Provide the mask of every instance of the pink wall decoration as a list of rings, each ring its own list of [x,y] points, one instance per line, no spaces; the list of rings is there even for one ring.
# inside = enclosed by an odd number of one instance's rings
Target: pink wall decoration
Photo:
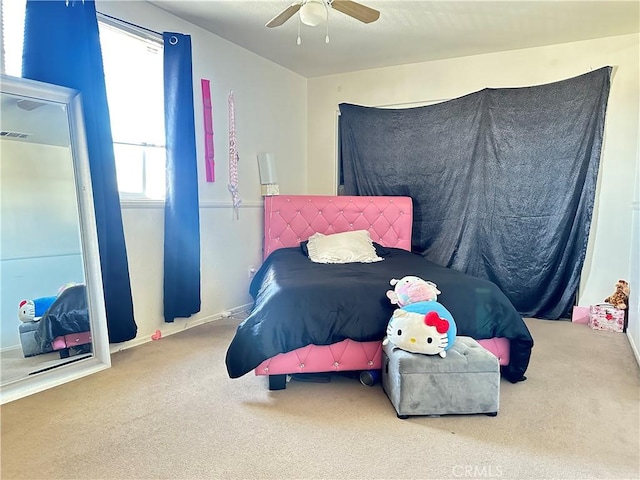
[[[213,126],[212,105],[209,80],[205,79],[201,79],[202,96],[204,120],[205,157],[206,177],[206,182],[215,182],[215,168],[214,147],[213,134],[214,136]]]

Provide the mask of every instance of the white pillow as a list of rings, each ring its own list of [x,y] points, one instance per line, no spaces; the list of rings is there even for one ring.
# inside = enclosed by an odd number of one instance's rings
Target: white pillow
[[[383,258],[377,256],[376,251],[371,239],[368,231],[364,230],[358,230],[334,234],[326,235],[319,233],[313,234],[309,239],[307,246],[309,258],[314,262],[319,263],[349,263],[356,262],[369,263],[383,260]]]

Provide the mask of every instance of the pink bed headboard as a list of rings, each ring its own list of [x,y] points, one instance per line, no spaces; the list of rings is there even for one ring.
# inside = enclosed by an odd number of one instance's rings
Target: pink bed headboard
[[[294,247],[316,232],[330,234],[353,230],[368,230],[373,241],[385,246],[411,250],[412,218],[412,201],[410,197],[390,196],[332,196],[310,195],[278,195],[264,198],[264,245],[263,258],[267,257],[274,250],[285,247]]]

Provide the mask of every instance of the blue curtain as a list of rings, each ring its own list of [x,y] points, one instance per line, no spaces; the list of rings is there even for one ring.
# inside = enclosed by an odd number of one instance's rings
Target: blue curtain
[[[383,109],[340,104],[340,143],[345,195],[406,195],[412,197],[414,204],[412,248],[433,262],[491,281],[498,285],[523,316],[551,319],[570,317],[584,262],[594,203],[610,83],[611,67],[604,67],[589,73],[562,81],[534,87],[487,89],[435,105],[404,109]]]
[[[200,279],[200,245],[199,210],[193,88],[191,42],[190,36],[166,31],[163,35],[164,47],[164,81],[166,148],[167,153],[164,243],[164,316],[166,322],[173,322],[176,317],[187,317],[199,311],[201,304]]]
[[[133,314],[133,308],[129,274],[116,175],[114,155],[95,5],[93,1],[38,1],[28,0],[26,7],[22,77],[72,88],[81,91],[94,201],[109,337],[110,342],[115,343],[136,338],[137,328]]]

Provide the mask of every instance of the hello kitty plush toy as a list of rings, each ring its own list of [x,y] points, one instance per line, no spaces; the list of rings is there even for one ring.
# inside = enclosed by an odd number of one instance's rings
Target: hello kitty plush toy
[[[18,318],[23,322],[33,322],[44,314],[47,309],[51,306],[57,297],[53,296],[48,297],[42,297],[29,300],[23,300],[19,303]]]
[[[437,295],[441,293],[437,288],[436,284],[416,276],[405,276],[398,280],[394,278],[390,280],[390,285],[394,286],[394,290],[387,290],[386,295],[390,300],[392,304],[396,304],[401,307],[417,302],[428,301],[437,301]]]
[[[392,343],[394,348],[399,348],[408,352],[439,356],[445,359],[446,353],[454,344],[457,332],[457,327],[452,315],[443,305],[435,301],[424,301],[410,304],[395,310],[388,324],[383,346]]]
[[[29,300],[23,300],[19,303],[18,314],[19,320],[25,323],[38,321],[61,294],[66,289],[80,284],[70,282],[60,287],[56,295],[36,298]]]

